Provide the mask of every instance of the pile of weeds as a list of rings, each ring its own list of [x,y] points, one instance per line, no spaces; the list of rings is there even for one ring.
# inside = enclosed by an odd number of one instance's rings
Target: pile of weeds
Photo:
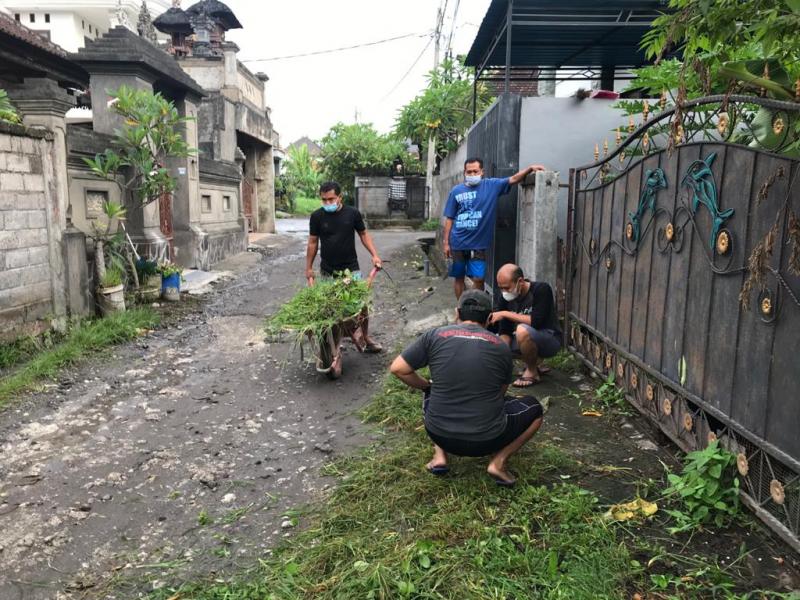
[[[129,340],[141,335],[143,331],[154,327],[159,321],[158,315],[149,308],[139,308],[114,314],[102,319],[87,320],[73,324],[60,340],[48,347],[34,350],[12,373],[0,380],[0,408],[18,394],[30,390],[43,381],[57,376],[60,370],[106,347]]]
[[[371,289],[365,281],[352,277],[349,272],[345,272],[344,276],[331,279],[318,280],[314,285],[303,288],[291,299],[282,306],[277,313],[266,320],[266,332],[273,337],[283,332],[292,332],[299,344],[308,335],[315,339],[322,337],[337,324],[357,316],[371,305]]]

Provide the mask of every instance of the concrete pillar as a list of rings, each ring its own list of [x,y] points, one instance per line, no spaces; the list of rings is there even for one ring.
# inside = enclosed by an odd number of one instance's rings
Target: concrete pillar
[[[556,77],[557,71],[555,70],[541,70],[539,74],[540,79],[538,82],[538,96],[543,97],[555,97],[556,93],[556,81],[552,80]],[[541,80],[543,79],[549,79],[547,80]]]
[[[170,173],[176,180],[176,186],[172,200],[172,219],[174,234],[174,261],[185,267],[196,267],[196,251],[197,241],[193,224],[200,221],[199,164],[199,157],[194,155],[187,157],[170,157],[167,162]],[[192,148],[198,148],[197,103],[190,98],[175,103],[180,115],[189,119],[182,127],[186,143]]]
[[[67,169],[66,122],[64,114],[75,105],[74,98],[54,81],[47,79],[25,79],[23,84],[8,89],[9,96],[18,109],[26,126],[47,129],[53,133],[53,141],[38,140],[38,145],[42,159],[45,184],[46,208],[48,231],[49,259],[51,275],[53,310],[57,326],[66,324],[67,307],[67,280],[62,247],[62,239],[67,223],[66,217],[69,206],[69,190]]]
[[[273,155],[273,150],[271,145],[256,149],[256,198],[258,218],[258,232],[275,233],[275,204],[274,191],[275,177]]]
[[[557,241],[557,211],[559,184],[559,175],[554,171],[532,173],[520,187],[518,210],[517,251],[517,262],[529,279],[548,282],[555,290],[558,264]]]
[[[113,92],[123,85],[136,89],[141,89],[153,92],[152,83],[136,75],[102,74],[91,73],[90,86],[92,101],[93,130],[97,132],[112,135],[123,125],[122,119],[109,104],[112,98],[109,92]]]

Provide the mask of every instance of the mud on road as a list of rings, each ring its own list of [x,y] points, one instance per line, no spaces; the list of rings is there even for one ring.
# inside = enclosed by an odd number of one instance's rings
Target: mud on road
[[[333,457],[364,443],[368,435],[353,414],[373,394],[384,375],[388,355],[357,355],[350,345],[345,352],[343,379],[328,382],[286,342],[267,342],[262,332],[263,320],[302,285],[305,241],[301,232],[267,238],[259,252],[236,258],[229,266],[240,271],[180,321],[125,346],[117,347],[88,365],[64,373],[57,384],[24,399],[0,416],[0,599],[128,598],[178,577],[226,571],[264,554],[297,524],[293,510],[323,494],[328,485],[319,468]],[[419,233],[378,233],[374,238],[396,283],[378,281],[372,331],[386,349],[394,347],[407,321],[439,309],[419,302],[425,288],[440,282],[423,276],[410,261],[422,256],[413,244]]]

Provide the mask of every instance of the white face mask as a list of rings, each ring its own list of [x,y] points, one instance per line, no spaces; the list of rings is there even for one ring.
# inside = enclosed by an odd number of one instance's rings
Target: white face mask
[[[505,301],[509,302],[515,300],[520,295],[515,291],[502,291],[501,294]]]
[[[471,186],[478,186],[481,181],[482,177],[480,176],[465,176],[465,181],[466,185]]]

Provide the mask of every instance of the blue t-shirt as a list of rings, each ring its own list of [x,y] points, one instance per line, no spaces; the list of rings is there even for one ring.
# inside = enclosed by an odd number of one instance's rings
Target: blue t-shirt
[[[444,209],[444,217],[454,220],[449,242],[452,250],[484,250],[490,247],[494,233],[497,208],[497,199],[502,195],[509,193],[511,186],[508,178],[485,178],[476,186],[469,186],[463,183],[455,186],[451,191]]]

